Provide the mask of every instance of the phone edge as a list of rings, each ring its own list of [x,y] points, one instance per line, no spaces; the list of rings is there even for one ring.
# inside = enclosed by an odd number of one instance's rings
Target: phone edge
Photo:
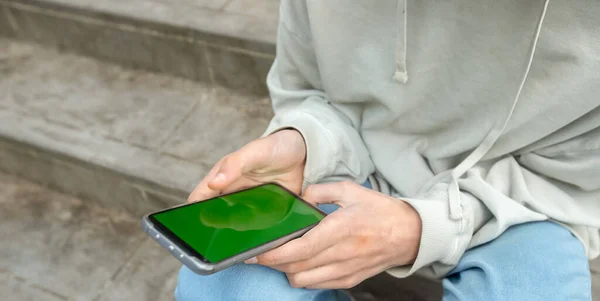
[[[304,228],[272,241],[230,257],[215,264],[207,263],[200,260],[183,250],[178,245],[157,229],[148,217],[151,214],[148,214],[143,217],[141,222],[144,232],[154,240],[180,262],[194,272],[201,275],[209,275],[225,269],[235,264],[242,263],[246,260],[273,249],[282,245],[296,238],[300,237],[311,229],[315,227],[318,223]]]
[[[204,262],[191,255],[179,247],[174,241],[170,240],[167,236],[154,226],[153,222],[149,218],[149,213],[142,218],[141,224],[145,233],[149,236],[174,257],[184,265],[197,274],[206,275],[214,273],[215,266],[216,265]]]

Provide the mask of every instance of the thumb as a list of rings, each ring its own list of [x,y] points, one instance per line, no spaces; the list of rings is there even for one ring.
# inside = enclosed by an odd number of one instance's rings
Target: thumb
[[[314,205],[323,204],[335,204],[341,207],[347,207],[355,203],[362,189],[360,185],[347,181],[349,182],[342,182],[322,184],[315,184],[306,188],[303,195],[303,199]]]
[[[237,151],[223,158],[218,170],[208,183],[208,188],[215,190],[222,190],[230,185],[243,176],[244,173],[253,171],[267,165],[270,159],[269,155],[272,151],[267,140],[263,138],[252,142],[251,142]]]
[[[218,169],[212,178],[208,181],[207,185],[210,189],[219,191],[222,190],[241,177],[243,172],[242,169],[243,160],[240,155],[236,152],[229,155],[222,160]]]

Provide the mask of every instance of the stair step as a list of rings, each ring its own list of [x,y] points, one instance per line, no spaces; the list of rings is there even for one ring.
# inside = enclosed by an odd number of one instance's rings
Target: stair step
[[[177,76],[218,85],[258,95],[267,95],[264,79],[275,55],[275,42],[279,0],[180,0],[176,1],[156,0],[105,0],[101,1],[79,0],[0,0],[0,36],[32,41],[131,67],[166,73]]]
[[[262,134],[272,114],[268,98],[247,94],[213,85],[139,70],[128,70],[119,66],[12,40],[0,39],[0,170],[21,176],[82,198],[97,201],[103,205],[120,207],[137,216],[182,202],[208,170],[218,159]]]

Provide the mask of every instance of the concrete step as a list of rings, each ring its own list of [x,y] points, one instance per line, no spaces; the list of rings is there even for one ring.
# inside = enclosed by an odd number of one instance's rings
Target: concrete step
[[[105,0],[101,1],[79,0],[0,0],[0,36],[32,41],[131,67],[166,73],[194,80],[201,81],[260,95],[267,95],[264,80],[275,53],[275,42],[279,0],[180,0],[176,1],[158,0]]]
[[[0,39],[0,170],[23,177],[84,199],[93,200],[108,208],[122,208],[138,218],[146,213],[180,203],[219,158],[261,135],[272,115],[269,100],[265,97],[249,95],[217,86],[138,70],[128,70],[118,66],[7,39]]]
[[[139,220],[119,209],[113,208],[103,208],[89,201],[53,191],[17,177],[0,172],[0,232],[3,242],[0,247],[0,289],[2,300],[41,301],[91,300],[98,301],[125,301],[172,300],[180,263],[139,229]]]

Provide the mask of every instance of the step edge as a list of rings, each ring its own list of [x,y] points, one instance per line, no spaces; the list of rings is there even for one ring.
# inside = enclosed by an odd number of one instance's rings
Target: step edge
[[[31,41],[35,43],[121,65],[127,68],[140,69],[208,83],[255,95],[269,95],[265,80],[275,57],[275,44],[268,45],[201,33],[187,28],[172,28],[171,32],[138,27],[107,22],[100,19],[85,19],[78,15],[71,18],[61,18],[66,13],[61,11],[55,14],[33,13],[13,7],[35,7],[30,4],[40,0],[24,0],[26,4],[14,2],[17,0],[0,0],[0,35],[17,40]]]
[[[102,22],[118,22],[123,25],[134,27],[139,29],[157,32],[169,35],[171,33],[184,39],[193,39],[204,42],[212,36],[215,37],[223,38],[223,44],[217,43],[209,43],[210,46],[219,48],[221,47],[236,51],[248,51],[261,54],[267,56],[275,57],[275,37],[266,37],[258,35],[250,35],[233,31],[221,30],[193,27],[183,25],[145,19],[127,13],[111,11],[95,7],[86,7],[72,3],[68,4],[37,0],[0,0],[0,5],[5,5],[19,9],[36,9],[36,8],[53,11],[56,15],[81,17]],[[233,42],[238,41],[247,43],[251,43],[249,48],[232,46],[229,42]],[[239,14],[224,12],[218,12],[224,14],[234,15],[241,18],[249,18],[250,16]],[[271,51],[263,51],[257,50],[254,48],[264,48]],[[191,35],[193,32],[199,33],[200,37]]]
[[[66,193],[95,201],[104,206],[117,206],[140,218],[144,214],[183,202],[188,194],[208,170],[208,166],[192,163],[166,155],[157,154],[145,149],[120,143],[102,136],[79,132],[38,120],[23,118],[7,112],[0,111],[0,119],[3,123],[0,127],[0,155],[11,152],[20,152],[22,156],[27,157],[31,162],[9,162],[9,160],[0,160],[0,170],[23,177],[38,183]],[[115,189],[130,189],[136,196],[120,196],[113,193],[85,187],[69,189],[72,181],[93,183],[98,180],[107,181],[116,185]],[[106,154],[127,153],[135,156],[135,161],[101,156],[102,152]],[[154,172],[143,172],[144,168],[135,167],[135,162],[141,162],[147,166],[153,166],[159,163],[163,167],[155,168]],[[73,166],[92,170],[88,173],[69,176],[68,172]],[[43,171],[36,168],[37,164],[53,164],[52,173],[41,175]],[[57,181],[55,174],[68,174],[66,178]],[[24,163],[28,167],[17,171],[15,166],[23,166]],[[110,178],[100,180],[97,175]],[[148,201],[149,193],[152,197],[153,203]],[[112,195],[115,199],[107,199],[107,195]],[[60,162],[48,163],[49,160]],[[83,179],[78,177],[88,177]]]

